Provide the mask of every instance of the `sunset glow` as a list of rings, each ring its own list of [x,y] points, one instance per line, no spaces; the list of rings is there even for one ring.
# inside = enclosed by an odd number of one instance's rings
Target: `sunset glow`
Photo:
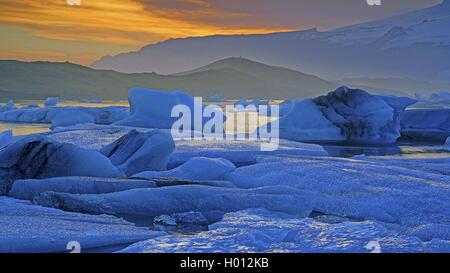
[[[7,59],[68,61],[87,64],[104,55],[135,50],[147,44],[162,41],[167,39],[218,34],[237,34],[264,33],[304,29],[315,26],[327,28],[352,22],[363,21],[377,16],[376,10],[368,8],[364,1],[352,0],[355,4],[349,7],[367,10],[367,19],[364,14],[359,18],[347,18],[346,9],[336,6],[336,16],[346,18],[347,21],[330,17],[320,18],[314,14],[319,10],[323,11],[322,4],[309,7],[305,1],[284,0],[280,1],[257,0],[238,1],[234,0],[224,1],[202,0],[81,0],[80,5],[68,5],[79,1],[59,0],[2,0],[0,12],[0,34],[2,38],[0,45],[0,59]],[[435,0],[417,0],[410,4],[412,9],[416,6],[434,4]],[[397,12],[396,8],[387,6],[387,9]]]

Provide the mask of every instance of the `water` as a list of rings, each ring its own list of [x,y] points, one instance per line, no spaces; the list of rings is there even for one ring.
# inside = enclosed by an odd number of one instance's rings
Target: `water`
[[[363,154],[370,157],[392,157],[415,158],[439,158],[450,157],[450,151],[443,148],[441,143],[431,142],[422,142],[402,141],[394,145],[386,146],[359,146],[327,144],[321,144],[330,155],[336,157],[351,157]],[[0,132],[7,130],[12,130],[15,136],[20,136],[41,133],[50,131],[50,124],[9,123],[0,122]],[[240,113],[247,116],[250,121],[247,126],[242,120],[236,121],[234,133],[251,132],[255,130],[259,124],[260,126],[271,120],[262,119],[256,112]],[[86,103],[75,101],[65,101],[58,104],[58,106],[71,106],[94,107],[123,106],[128,106],[128,101],[104,101],[101,103]],[[29,101],[17,101],[16,105],[20,107],[32,104],[38,104],[41,108],[44,102],[28,100]],[[230,126],[233,121],[230,118],[225,125],[227,133],[232,133],[233,126]],[[233,104],[234,100],[226,103],[218,103],[222,108],[226,104]]]
[[[12,130],[14,136],[21,136],[33,134],[42,133],[50,131],[50,124],[41,124],[19,123],[12,123],[0,122],[0,132],[2,132],[8,130]]]
[[[329,154],[334,157],[343,157],[348,158],[359,155],[365,155],[369,157],[412,158],[446,158],[450,157],[450,150],[445,149],[441,143],[428,142],[401,141],[393,145],[383,146],[362,146],[340,145],[322,145]]]

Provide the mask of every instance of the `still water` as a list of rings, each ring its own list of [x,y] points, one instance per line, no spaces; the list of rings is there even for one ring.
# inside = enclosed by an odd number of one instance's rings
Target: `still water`
[[[321,144],[330,155],[336,157],[352,157],[358,155],[365,155],[371,157],[392,157],[415,158],[439,158],[450,157],[450,150],[443,148],[442,143],[430,142],[400,141],[394,145],[388,146],[361,146],[339,145],[327,145]],[[0,132],[7,130],[12,130],[15,136],[20,136],[46,132],[50,132],[50,124],[10,123],[0,122]],[[256,112],[244,113],[250,121],[247,126],[237,123],[235,126],[235,132],[247,131],[252,131],[271,120],[261,118]],[[99,103],[90,103],[74,101],[65,101],[57,104],[60,106],[71,106],[94,107],[123,106],[128,106],[128,101],[103,101]],[[17,101],[15,106],[20,107],[32,104],[36,104],[42,107],[43,101],[33,101]],[[229,118],[225,124],[226,130],[229,126],[231,121]],[[235,102],[230,101],[231,104]]]

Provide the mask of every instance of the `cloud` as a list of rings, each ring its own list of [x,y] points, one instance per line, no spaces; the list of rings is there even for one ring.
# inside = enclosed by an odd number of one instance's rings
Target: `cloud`
[[[19,1],[13,0],[3,0],[0,12],[0,23],[18,26],[31,30],[37,36],[65,40],[84,40],[124,44],[142,44],[174,37],[201,36],[219,33],[223,34],[252,33],[268,32],[286,30],[286,28],[268,28],[257,26],[248,27],[244,25],[237,28],[211,22],[207,24],[202,22],[210,21],[214,18],[229,18],[236,19],[241,14],[223,12],[213,9],[207,2],[199,0],[169,1],[164,4],[160,1],[114,0],[82,0],[81,5],[69,5],[63,0],[46,0],[42,1],[28,0]],[[163,5],[168,7],[162,8],[158,5]],[[167,6],[171,1],[173,6]]]

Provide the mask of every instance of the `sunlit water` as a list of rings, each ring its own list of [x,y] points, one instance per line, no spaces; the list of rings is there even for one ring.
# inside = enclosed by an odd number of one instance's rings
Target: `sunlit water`
[[[407,142],[400,142],[395,145],[387,146],[360,146],[338,145],[325,145],[321,144],[331,156],[340,157],[351,157],[363,154],[370,157],[392,157],[415,158],[439,158],[450,157],[450,151],[443,148],[441,143]],[[235,116],[235,118],[239,116],[232,126],[233,120],[231,117],[231,113],[227,113],[228,119],[224,126],[227,134],[237,133],[252,132],[256,130],[258,126],[261,126],[274,119],[259,116],[257,112],[250,112],[240,113]],[[7,130],[12,130],[15,136],[21,136],[46,132],[50,132],[50,124],[9,123],[0,122],[0,132]],[[128,101],[104,101],[101,103],[90,103],[74,101],[65,101],[58,104],[58,106],[106,107],[111,106],[128,106]],[[30,101],[17,101],[15,106],[22,107],[32,104],[36,104],[43,108],[43,101]],[[233,100],[226,103],[216,103],[223,108],[227,104],[234,104]]]

